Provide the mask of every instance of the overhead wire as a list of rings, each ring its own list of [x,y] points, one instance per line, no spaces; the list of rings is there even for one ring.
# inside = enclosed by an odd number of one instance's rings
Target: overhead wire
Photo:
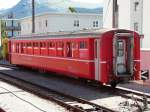
[[[109,0],[106,7],[106,11],[105,16],[103,20],[103,25],[105,23],[109,10],[109,8],[111,0]]]

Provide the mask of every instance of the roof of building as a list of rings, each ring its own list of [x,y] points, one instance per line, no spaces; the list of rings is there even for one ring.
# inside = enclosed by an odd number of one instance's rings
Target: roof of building
[[[46,12],[44,13],[40,13],[35,15],[35,17],[43,16],[50,15],[71,15],[84,16],[98,16],[103,17],[103,14],[99,14],[85,13],[68,13],[70,12],[66,13],[52,12]],[[32,18],[32,16],[28,16],[26,17],[19,19],[22,20]]]

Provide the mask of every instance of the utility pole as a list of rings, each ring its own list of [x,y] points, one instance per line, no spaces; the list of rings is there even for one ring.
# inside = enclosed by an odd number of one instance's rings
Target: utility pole
[[[117,0],[113,0],[113,11],[112,24],[112,28],[118,28],[118,7]]]
[[[32,33],[35,33],[35,0],[32,0]]]

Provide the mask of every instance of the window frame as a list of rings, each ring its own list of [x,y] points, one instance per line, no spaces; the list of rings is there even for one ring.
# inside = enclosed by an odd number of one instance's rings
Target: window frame
[[[88,44],[87,41],[80,41],[79,44],[79,49],[87,49],[88,48]]]

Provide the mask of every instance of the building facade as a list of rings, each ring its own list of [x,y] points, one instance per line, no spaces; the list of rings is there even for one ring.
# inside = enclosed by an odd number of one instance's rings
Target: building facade
[[[9,38],[20,35],[21,31],[21,29],[20,20],[16,19],[1,19],[0,22],[1,20],[0,25],[0,40],[2,37],[1,32],[2,24],[3,22],[3,29],[5,30],[6,34],[8,37]],[[1,46],[1,41],[0,44]]]
[[[69,31],[73,31],[85,29],[93,29],[102,28],[103,24],[103,16],[99,14],[88,14],[70,13],[46,13],[42,14],[36,15],[35,20],[35,32],[36,34],[40,34],[52,32]],[[33,33],[32,32],[32,17],[27,17],[22,19],[21,20],[21,35],[25,35]]]
[[[20,21],[21,20],[13,19],[3,19],[1,20],[4,24],[4,28],[8,37],[10,38],[11,37],[20,35],[21,28]]]
[[[130,7],[130,0],[118,0],[118,26],[119,28],[123,28],[130,29],[130,18],[131,20],[130,15],[131,12]],[[103,5],[104,3],[103,14],[104,14],[103,21],[104,28],[112,28],[112,24],[113,10],[113,0],[104,0],[104,1]]]
[[[150,23],[150,16],[149,12],[150,8],[150,1],[148,0],[118,0],[118,14],[119,12],[118,21],[118,26],[119,28],[123,28],[132,30],[137,31],[140,35],[144,35],[144,39],[141,40],[141,48],[144,49],[150,49],[150,43],[149,45],[150,37],[150,29],[149,31]],[[104,27],[109,28],[107,27],[112,27],[112,1],[114,0],[104,0],[104,17],[103,21]]]
[[[149,12],[150,8],[150,0],[118,0],[118,14],[119,12],[118,21],[118,27],[121,28],[137,31],[140,35],[144,35],[144,38],[141,39],[141,66],[143,70],[145,69],[149,69],[150,71],[150,59],[149,61],[150,53],[150,20],[150,16]],[[113,0],[104,0],[104,16],[103,23],[106,28],[112,27],[112,12]]]

